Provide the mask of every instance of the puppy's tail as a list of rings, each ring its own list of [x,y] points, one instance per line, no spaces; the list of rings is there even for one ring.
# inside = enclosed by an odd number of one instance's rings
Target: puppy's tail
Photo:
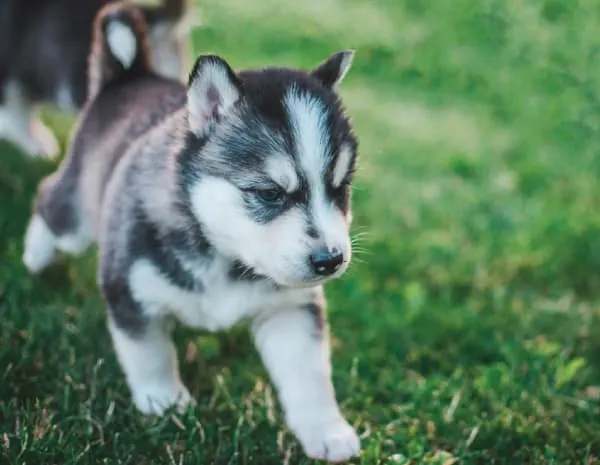
[[[110,82],[126,74],[133,74],[151,70],[151,62],[147,34],[147,27],[142,13],[139,8],[125,1],[117,1],[108,4],[99,11],[94,21],[92,50],[89,57],[88,74],[88,100],[92,99]]]

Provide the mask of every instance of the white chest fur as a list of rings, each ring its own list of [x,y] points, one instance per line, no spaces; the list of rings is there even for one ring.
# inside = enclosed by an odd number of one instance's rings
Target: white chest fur
[[[314,302],[315,289],[301,289],[277,290],[262,282],[241,281],[231,280],[228,275],[228,264],[223,260],[215,260],[208,266],[197,266],[190,269],[203,284],[203,290],[199,292],[188,291],[170,282],[153,263],[146,259],[138,259],[130,269],[129,282],[134,299],[142,304],[145,315],[157,317],[168,314],[173,314],[183,323],[189,326],[215,331],[227,329],[244,319],[252,317],[263,311],[273,311]]]

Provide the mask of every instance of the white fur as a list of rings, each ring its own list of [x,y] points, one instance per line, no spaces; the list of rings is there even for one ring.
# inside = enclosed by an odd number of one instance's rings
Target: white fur
[[[198,263],[195,268],[195,274],[202,277],[204,288],[202,292],[193,292],[182,289],[172,284],[162,276],[159,269],[146,259],[139,259],[130,270],[129,283],[136,301],[143,303],[146,315],[150,317],[162,317],[171,313],[188,326],[214,331],[227,330],[243,319],[254,315],[261,311],[284,306],[302,305],[312,301],[315,291],[307,289],[294,289],[284,292],[275,292],[265,285],[243,281],[233,282],[227,278],[229,262],[221,258],[217,258],[208,264]]]
[[[299,152],[300,162],[311,189],[311,208],[315,225],[326,247],[330,249],[336,248],[344,254],[344,263],[337,272],[338,276],[344,272],[350,259],[350,245],[348,225],[342,213],[328,200],[325,189],[324,173],[328,162],[328,136],[325,124],[325,110],[320,102],[307,95],[300,94],[294,88],[286,97],[285,101]]]
[[[299,180],[295,169],[288,156],[275,155],[268,158],[266,164],[266,172],[272,179],[275,182],[288,193],[294,192],[299,186]]]
[[[313,458],[334,461],[345,460],[360,452],[360,441],[354,430],[342,417],[336,401],[332,384],[328,341],[327,337],[315,337],[315,327],[314,316],[302,309],[290,309],[267,314],[257,319],[253,325],[253,331],[256,345],[273,382],[278,389],[279,397],[285,412],[287,424],[300,441],[307,455]]]
[[[137,43],[135,35],[129,26],[120,21],[113,21],[108,24],[106,39],[109,47],[112,54],[126,69],[130,67],[134,61],[137,54]]]
[[[54,235],[47,225],[43,218],[38,214],[34,214],[29,223],[26,233],[23,260],[24,263],[31,273],[38,273],[51,263],[55,254],[56,239]]]
[[[48,266],[52,261],[55,255],[57,249],[70,254],[77,255],[85,251],[93,240],[82,234],[68,234],[57,236],[50,230],[45,220],[37,213],[32,216],[25,235],[23,262],[32,273],[37,273]]]
[[[326,117],[325,110],[320,102],[309,95],[301,93],[295,86],[285,97],[285,105],[293,128],[296,145],[299,153],[301,165],[304,171],[308,175],[310,184],[323,184],[323,175],[326,169],[327,159],[328,134],[326,128]]]
[[[343,145],[339,153],[334,166],[332,182],[333,187],[335,188],[339,187],[349,171],[352,158],[352,153],[350,149],[347,145]]]
[[[197,74],[192,81],[188,90],[188,107],[190,124],[190,128],[196,132],[200,132],[206,130],[206,122],[212,118],[214,111],[213,104],[208,97],[210,90],[213,89],[217,92],[219,99],[218,105],[216,111],[219,115],[224,115],[240,97],[239,91],[229,78],[226,67],[220,63],[206,62],[199,67]]]
[[[197,272],[201,276],[205,291],[197,293],[184,290],[172,284],[161,275],[159,270],[148,260],[140,259],[135,263],[130,272],[129,281],[135,299],[145,304],[145,311],[150,316],[162,316],[172,313],[188,326],[216,331],[230,328],[242,319],[256,312],[269,303],[269,294],[260,286],[242,282],[234,283],[227,279],[226,261],[216,260],[209,266],[198,265]]]
[[[31,106],[27,100],[22,87],[18,82],[13,80],[8,82],[3,89],[4,97],[4,102],[0,107],[0,138],[10,141],[29,156],[38,156],[44,154],[44,149],[40,142],[33,137],[31,133]]]
[[[110,322],[109,327],[118,359],[124,372],[135,403],[138,409],[145,414],[155,414],[162,415],[167,408],[173,405],[177,405],[179,412],[183,410],[194,401],[180,379],[175,349],[163,325],[152,322],[142,336],[132,337]]]
[[[306,234],[306,218],[297,208],[293,208],[267,224],[259,224],[247,214],[240,191],[235,186],[220,178],[207,176],[190,188],[192,206],[194,213],[205,227],[205,232],[213,244],[223,253],[231,257],[237,257],[260,273],[269,276],[281,285],[290,286],[302,285],[306,278],[311,273],[308,269],[308,257],[312,250],[312,246]]]
[[[84,235],[84,233],[77,233],[61,235],[56,238],[56,245],[57,249],[70,254],[74,255],[78,255],[82,253],[90,246],[93,241],[93,239]]]
[[[226,329],[246,318],[252,318],[255,342],[279,394],[289,426],[299,438],[307,454],[312,457],[335,461],[346,459],[359,452],[359,441],[355,432],[341,416],[330,379],[331,372],[327,336],[314,334],[318,329],[313,315],[303,307],[322,298],[321,288],[277,290],[255,283],[230,281],[227,277],[228,261],[218,256],[214,261],[189,265],[204,282],[204,291],[196,293],[178,288],[162,276],[159,269],[146,259],[139,259],[131,269],[129,281],[135,300],[142,303],[146,316],[156,323],[171,313],[188,325],[214,331]],[[154,324],[141,338],[133,338],[111,325],[111,331],[116,349],[137,406],[145,413],[162,413],[165,407],[175,404],[182,410],[192,399],[180,380],[175,352],[164,328]]]

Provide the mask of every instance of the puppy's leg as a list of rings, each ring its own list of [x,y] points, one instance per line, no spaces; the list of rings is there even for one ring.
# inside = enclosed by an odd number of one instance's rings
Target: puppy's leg
[[[25,236],[23,262],[30,272],[35,274],[41,271],[49,265],[54,259],[56,247],[56,237],[50,229],[42,216],[38,213],[34,213],[28,225]]]
[[[8,80],[0,91],[2,95],[0,102],[0,137],[13,143],[26,154],[32,156],[44,155],[49,156],[58,155],[59,147],[52,133],[41,121],[32,118],[32,110],[31,105],[26,96],[21,85],[16,80]]]
[[[162,415],[168,407],[176,406],[180,412],[193,402],[192,397],[181,381],[175,348],[169,336],[169,332],[164,320],[160,318],[145,319],[142,306],[133,300],[128,289],[124,289],[122,285],[103,285],[105,296],[109,302],[111,313],[109,327],[115,349],[136,406],[142,413]]]
[[[36,200],[35,211],[29,223],[25,236],[23,262],[32,273],[38,273],[48,266],[52,262],[56,249],[72,254],[79,254],[86,250],[93,240],[92,234],[87,230],[83,216],[79,208],[74,174],[67,169],[48,176],[41,182]]]
[[[280,400],[285,412],[287,424],[300,441],[307,455],[312,458],[333,461],[344,461],[360,452],[360,441],[355,431],[343,418],[337,404],[331,379],[330,356],[327,331],[323,307],[318,304],[311,304],[306,306],[262,314],[254,322],[252,327],[256,344],[273,382],[278,391]]]
[[[175,405],[181,413],[193,400],[190,394],[180,379],[175,348],[170,340],[166,330],[160,322],[151,322],[139,333],[133,334],[121,328],[111,321],[109,327],[120,364],[124,372],[136,406],[142,413],[162,415],[167,408]]]

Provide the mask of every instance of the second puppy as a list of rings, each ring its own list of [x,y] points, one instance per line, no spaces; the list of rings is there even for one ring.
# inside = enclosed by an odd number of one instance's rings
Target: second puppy
[[[84,103],[87,90],[87,62],[92,39],[92,25],[97,12],[110,0],[0,0],[0,138],[9,140],[27,154],[53,156],[58,155],[59,147],[53,133],[35,116],[36,104],[50,103],[62,110],[72,112],[79,111]],[[186,37],[180,33],[181,26],[193,10],[188,11],[187,0],[162,0],[159,5],[144,7],[142,11],[149,28],[149,39],[150,51],[158,74],[180,80],[188,53]]]

